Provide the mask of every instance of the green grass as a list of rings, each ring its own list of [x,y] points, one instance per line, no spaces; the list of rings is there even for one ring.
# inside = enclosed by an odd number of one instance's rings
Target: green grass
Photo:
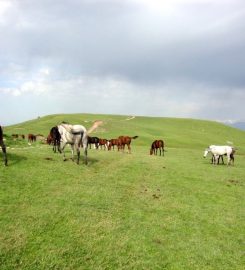
[[[127,122],[126,116],[92,115],[54,115],[4,128],[7,138],[9,167],[0,166],[0,261],[1,269],[220,269],[244,269],[244,195],[245,139],[244,132],[213,122],[188,119],[154,118],[138,117]],[[104,124],[94,135],[105,138],[110,138],[122,135],[139,136],[132,144],[132,154],[89,150],[89,165],[77,165],[70,160],[63,162],[61,154],[54,154],[49,146],[38,143],[29,146],[26,141],[12,141],[10,134],[15,133],[42,133],[47,135],[51,127],[64,120],[73,123],[81,123],[89,128],[92,120],[102,119]],[[204,148],[210,144],[226,144],[231,140],[238,149],[235,158],[235,166],[212,166],[209,159],[202,158]],[[163,138],[167,144],[165,157],[148,155],[150,143],[157,138]],[[67,156],[71,155],[67,148]]]

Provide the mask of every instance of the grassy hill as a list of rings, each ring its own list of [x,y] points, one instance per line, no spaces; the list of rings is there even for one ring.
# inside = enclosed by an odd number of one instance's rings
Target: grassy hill
[[[186,119],[139,117],[103,115],[79,114],[47,116],[16,125],[5,127],[4,132],[7,136],[9,167],[0,166],[0,261],[1,269],[228,269],[244,269],[243,253],[244,233],[245,132],[215,122]],[[26,141],[11,139],[11,134],[16,133],[20,134],[39,133],[47,135],[51,127],[63,121],[91,127],[93,120],[103,120],[104,124],[93,135],[108,139],[122,135],[139,136],[132,144],[132,155],[93,149],[89,151],[89,165],[77,165],[70,160],[63,162],[60,154],[54,154],[49,146],[38,142],[28,146]],[[235,158],[235,166],[212,166],[209,160],[202,157],[204,148],[211,144],[226,144],[231,141],[238,148]],[[167,151],[164,157],[149,155],[149,146],[154,139],[164,139]],[[71,155],[67,148],[67,156]]]
[[[5,127],[4,132],[10,135],[12,133],[22,133],[26,134],[31,133],[35,134],[39,133],[47,135],[52,127],[64,121],[74,124],[81,124],[88,128],[91,126],[93,121],[98,120],[103,120],[104,124],[94,135],[107,138],[117,137],[119,135],[139,135],[141,139],[137,140],[137,145],[148,145],[156,138],[163,138],[169,147],[186,148],[201,148],[206,147],[211,144],[227,145],[227,142],[231,142],[236,146],[243,151],[245,150],[245,139],[244,132],[216,122],[199,120],[171,118],[137,117],[130,120],[130,116],[97,115],[87,114],[64,114],[60,115],[55,115],[47,116],[29,121],[16,125]]]

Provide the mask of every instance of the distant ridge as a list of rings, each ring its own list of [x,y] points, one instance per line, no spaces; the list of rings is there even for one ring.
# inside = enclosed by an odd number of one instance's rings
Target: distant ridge
[[[245,131],[245,122],[237,122],[231,125],[234,127]]]
[[[241,130],[245,131],[245,122],[236,122],[232,123],[224,123],[227,125]]]

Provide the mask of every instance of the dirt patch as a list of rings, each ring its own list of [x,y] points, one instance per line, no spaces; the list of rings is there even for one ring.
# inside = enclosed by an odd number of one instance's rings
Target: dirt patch
[[[227,186],[236,185],[234,186],[238,185],[241,186],[242,185],[241,181],[232,179],[229,179],[228,182]]]
[[[49,157],[47,157],[43,159],[47,160],[52,161],[53,161],[53,158]]]

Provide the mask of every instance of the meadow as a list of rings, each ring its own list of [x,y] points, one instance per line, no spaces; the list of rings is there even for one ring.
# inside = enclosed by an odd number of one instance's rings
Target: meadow
[[[83,114],[64,114],[47,116],[4,128],[9,162],[9,167],[0,166],[0,269],[144,269],[244,269],[244,234],[245,132],[215,122],[189,119],[138,117]],[[102,138],[115,138],[121,135],[140,136],[131,142],[132,154],[92,149],[88,152],[88,167],[82,163],[78,165],[70,160],[63,162],[61,155],[52,151],[52,147],[39,142],[28,145],[26,140],[12,140],[11,134],[41,133],[47,136],[51,127],[64,121],[74,124],[81,124],[89,128],[94,120],[101,120],[105,123],[92,134]],[[211,155],[203,159],[204,149],[211,144],[225,145],[232,142],[237,149],[234,166],[219,165],[215,166],[210,164]],[[156,139],[163,139],[166,144],[165,157],[149,155],[150,143]],[[67,147],[67,158],[71,152]]]

